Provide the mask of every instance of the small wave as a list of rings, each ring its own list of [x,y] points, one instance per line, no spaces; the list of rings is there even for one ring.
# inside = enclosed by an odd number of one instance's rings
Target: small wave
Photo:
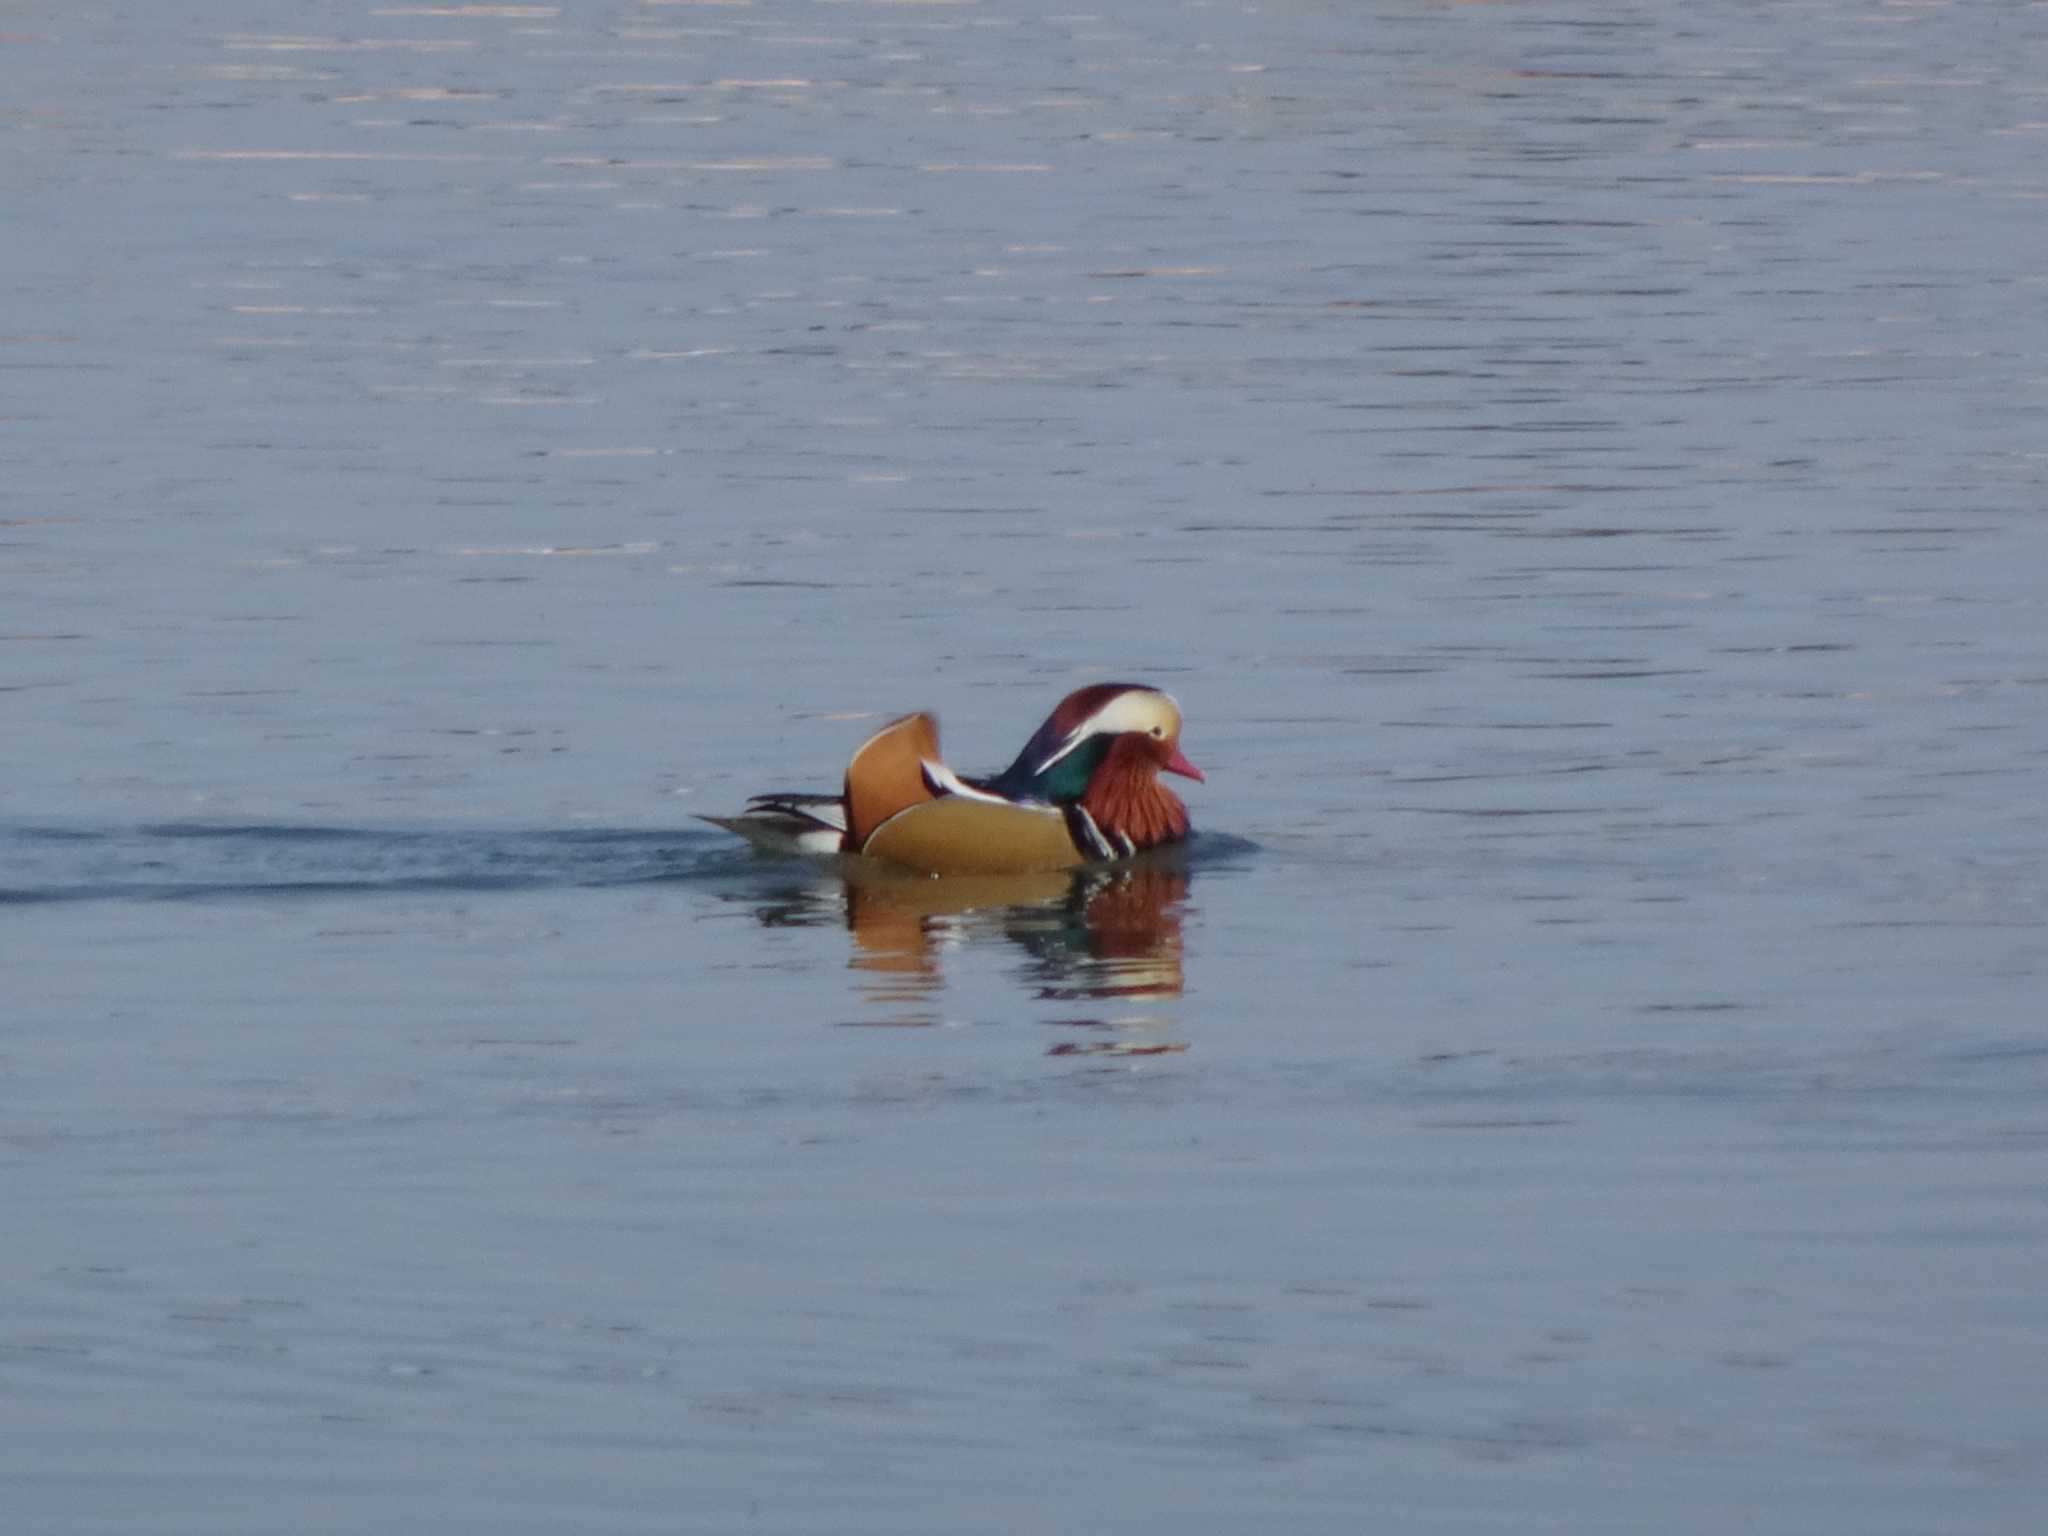
[[[174,901],[260,897],[283,898],[433,891],[484,892],[564,886],[616,886],[660,881],[716,879],[746,867],[746,857],[715,834],[690,830],[604,829],[549,830],[370,828],[277,824],[170,824],[124,827],[0,826],[0,904],[123,900]]]
[[[751,890],[762,882],[831,872],[829,860],[764,858],[720,833],[695,829],[574,829],[380,828],[264,823],[163,823],[123,826],[0,825],[0,905],[69,902],[324,898],[385,893],[497,892],[554,887],[609,887],[658,882],[698,882]],[[1257,845],[1229,834],[1200,833],[1182,856],[1190,869],[1229,867],[1252,853]]]

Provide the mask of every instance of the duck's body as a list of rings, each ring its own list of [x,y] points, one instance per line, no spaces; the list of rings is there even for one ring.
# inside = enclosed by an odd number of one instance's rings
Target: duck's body
[[[1186,838],[1190,824],[1185,805],[1158,781],[1161,771],[1204,778],[1179,750],[1181,713],[1170,695],[1138,684],[1099,684],[1076,691],[1061,702],[1008,768],[988,779],[962,779],[940,759],[936,723],[928,713],[905,716],[878,731],[852,755],[841,794],[770,794],[754,796],[745,812],[733,818],[706,818],[765,848],[819,854],[857,854],[933,874],[1027,873],[1113,860]]]

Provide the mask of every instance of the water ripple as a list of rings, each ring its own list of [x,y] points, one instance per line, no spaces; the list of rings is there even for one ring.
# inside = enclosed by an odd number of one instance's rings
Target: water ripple
[[[0,827],[0,858],[8,872],[0,904],[111,900],[172,900],[353,895],[427,891],[480,892],[567,886],[606,887],[658,881],[722,878],[744,871],[749,861],[715,834],[695,831],[591,829],[559,830],[385,829],[279,824],[214,825],[173,823],[127,827]]]
[[[691,829],[585,828],[568,829],[379,828],[294,824],[159,823],[128,826],[0,825],[1,905],[114,900],[167,901],[262,897],[345,896],[431,891],[481,892],[570,887],[614,887],[657,882],[700,882],[753,901],[788,884],[791,873],[830,874],[833,866],[803,859],[760,858],[719,833]],[[1256,845],[1223,833],[1202,837],[1190,861],[1216,868],[1243,859]]]

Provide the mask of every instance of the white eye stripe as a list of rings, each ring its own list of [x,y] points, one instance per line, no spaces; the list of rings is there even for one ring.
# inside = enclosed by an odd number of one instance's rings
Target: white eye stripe
[[[1083,720],[1034,771],[1043,773],[1066,757],[1085,741],[1095,736],[1146,733],[1163,740],[1169,732],[1178,732],[1181,717],[1176,701],[1167,693],[1150,689],[1133,689],[1115,697],[1092,715]]]
[[[1150,690],[1135,690],[1118,695],[1076,729],[1076,738],[1097,734],[1119,734],[1152,730],[1164,731],[1170,723],[1177,724],[1179,717],[1177,705],[1170,695]]]
[[[1126,731],[1147,731],[1156,726],[1165,730],[1165,711],[1180,715],[1172,700],[1163,694],[1135,691],[1118,695],[1081,723],[1081,735],[1121,735]]]

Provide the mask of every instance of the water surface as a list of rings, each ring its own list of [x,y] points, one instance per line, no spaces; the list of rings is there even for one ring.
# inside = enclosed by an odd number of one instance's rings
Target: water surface
[[[15,6],[0,41],[13,239],[0,243],[0,472],[0,1145],[9,1236],[0,1265],[0,1482],[23,1530],[932,1531],[1131,1527],[1560,1531],[2030,1531],[2044,1499],[2044,869],[2042,204],[2048,11],[1947,5],[1191,4],[1138,0],[1056,15],[1008,4],[285,6],[213,1],[169,9]],[[1199,841],[1185,866],[1132,879],[962,894],[755,859],[697,821],[759,790],[827,786],[876,720],[932,707],[963,770],[997,767],[1069,688],[1114,676],[1170,687],[1186,709]]]

